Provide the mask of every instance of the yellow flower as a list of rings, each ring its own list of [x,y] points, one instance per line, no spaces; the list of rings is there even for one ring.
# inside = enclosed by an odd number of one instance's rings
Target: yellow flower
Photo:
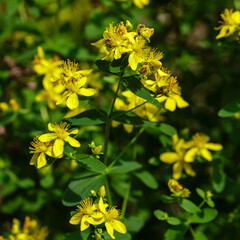
[[[220,21],[220,23],[223,24],[218,27],[214,29],[216,30],[220,30],[219,34],[216,37],[216,39],[222,38],[223,37],[227,37],[231,35],[237,30],[239,35],[240,16],[240,12],[238,11],[233,11],[233,9],[226,9],[223,11],[225,12],[221,14],[223,21]]]
[[[51,157],[54,157],[52,152],[53,150],[52,144],[49,141],[45,142],[40,141],[38,137],[34,139],[33,140],[31,143],[32,147],[29,147],[30,151],[30,153],[33,153],[33,155],[30,161],[30,165],[36,165],[36,166],[38,169],[43,167],[47,164],[46,155],[46,154]]]
[[[133,0],[134,4],[139,8],[145,8],[143,7],[149,4],[149,0]]]
[[[70,135],[79,133],[78,132],[78,130],[76,129],[70,132],[68,132],[68,131],[70,127],[66,122],[60,122],[62,123],[58,124],[55,125],[51,123],[48,124],[48,127],[49,131],[53,131],[55,133],[47,133],[40,136],[39,137],[38,139],[42,142],[47,143],[45,142],[49,142],[55,139],[54,143],[53,144],[53,151],[54,157],[58,157],[59,158],[63,155],[64,147],[64,141],[68,142],[72,147],[80,147],[80,143],[75,139],[71,137],[70,136]]]
[[[182,174],[182,170],[184,169],[186,173],[187,174],[194,177],[196,174],[189,163],[185,161],[185,155],[186,151],[184,139],[180,139],[174,146],[176,152],[170,152],[162,153],[160,156],[160,160],[168,164],[173,164],[173,178],[177,180],[181,178]],[[193,158],[192,162],[194,160]]]
[[[192,162],[195,158],[197,156],[201,156],[205,159],[209,161],[212,161],[212,155],[210,151],[209,150],[215,151],[219,151],[222,150],[222,146],[221,144],[211,143],[209,142],[210,138],[206,135],[201,133],[196,133],[192,138],[192,140],[186,143],[187,148],[190,148],[187,152],[185,156],[185,161],[188,162]]]
[[[63,67],[63,71],[61,76],[59,80],[60,82],[64,87],[66,89],[61,97],[57,102],[56,104],[58,105],[63,103],[67,105],[70,110],[72,110],[76,108],[78,108],[79,104],[78,95],[86,96],[89,97],[95,94],[97,90],[90,88],[86,88],[84,87],[87,82],[87,78],[86,76],[90,74],[92,70],[78,70],[78,64],[74,63],[73,63],[68,60],[68,61],[64,63]]]
[[[81,204],[77,206],[79,208],[75,210],[79,213],[77,213],[73,216],[71,218],[69,222],[70,222],[70,224],[76,225],[80,224],[80,230],[83,231],[87,229],[90,225],[90,224],[97,225],[103,223],[103,215],[101,212],[97,211],[96,212],[97,208],[96,204],[93,204],[93,200],[91,198],[87,198],[87,199],[79,203]]]
[[[60,73],[61,71],[59,67],[62,65],[62,61],[60,61],[57,59],[45,59],[45,54],[42,48],[42,47],[39,46],[37,49],[38,53],[38,56],[35,56],[35,58],[33,62],[34,66],[33,67],[34,71],[39,75],[45,75],[44,77],[44,81],[47,81],[51,79],[53,75],[61,74]]]
[[[145,87],[154,92],[156,96],[156,99],[160,102],[165,102],[164,106],[166,110],[173,111],[177,108],[176,107],[180,108],[184,108],[188,106],[189,105],[181,96],[181,89],[179,85],[178,84],[176,77],[170,76],[170,73],[165,70],[160,72],[162,73],[161,74],[157,73],[155,75],[155,81],[151,80],[142,81]]]
[[[115,239],[114,235],[114,230],[120,233],[125,234],[127,231],[126,226],[119,220],[120,218],[120,212],[116,207],[112,207],[107,210],[106,209],[107,205],[105,204],[103,204],[102,198],[100,198],[99,203],[99,208],[102,213],[104,213],[104,220],[106,229],[108,233],[111,237],[113,239]]]

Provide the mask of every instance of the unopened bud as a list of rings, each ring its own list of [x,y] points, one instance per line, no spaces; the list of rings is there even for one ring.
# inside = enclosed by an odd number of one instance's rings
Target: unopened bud
[[[149,40],[149,38],[153,35],[154,31],[154,29],[152,28],[148,28],[144,27],[140,29],[140,34],[145,38],[148,40]]]
[[[104,185],[99,189],[98,193],[99,197],[103,197],[102,198],[104,197],[106,193],[105,186]]]

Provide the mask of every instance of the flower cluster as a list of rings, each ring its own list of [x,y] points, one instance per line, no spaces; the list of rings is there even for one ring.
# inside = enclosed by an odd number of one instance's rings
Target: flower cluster
[[[120,220],[120,211],[114,207],[110,207],[105,201],[104,197],[106,193],[103,185],[99,190],[97,195],[95,191],[91,191],[93,196],[95,200],[92,198],[88,198],[82,201],[76,210],[76,213],[71,217],[70,222],[71,224],[76,225],[80,224],[80,230],[83,231],[87,229],[91,225],[97,226],[104,223],[107,231],[111,238],[115,239],[114,230],[120,233],[125,234],[127,231],[125,226]],[[97,233],[102,232],[101,230]]]
[[[177,78],[173,76],[170,71],[162,67],[162,62],[160,61],[164,55],[160,51],[147,45],[154,32],[154,28],[147,28],[144,24],[139,24],[136,30],[133,30],[132,24],[127,20],[126,25],[122,22],[115,26],[112,24],[103,32],[103,38],[92,44],[98,48],[105,55],[101,60],[110,60],[119,59],[123,56],[128,57],[128,64],[130,68],[138,73],[142,80],[142,84],[146,87],[159,102],[165,102],[164,107],[172,112],[177,108],[184,108],[188,106],[188,104],[181,96],[181,89],[177,81]]]
[[[20,107],[18,103],[15,99],[11,99],[10,98],[9,103],[5,102],[0,102],[0,111],[4,113],[5,112],[15,112],[19,111]]]
[[[44,89],[36,97],[36,101],[47,101],[48,105],[51,109],[55,109],[56,105],[63,104],[67,106],[71,110],[78,108],[79,102],[78,95],[88,97],[94,95],[96,92],[96,90],[91,88],[85,88],[87,81],[87,77],[92,71],[91,69],[87,70],[79,70],[78,64],[74,62],[74,63],[69,60],[65,61],[67,62],[60,61],[57,59],[46,59],[43,51],[41,47],[38,48],[38,56],[35,57],[34,64],[34,69],[36,73],[40,75],[44,75],[43,81],[43,85]]]
[[[68,131],[70,127],[66,122],[62,122],[59,124],[55,124],[49,123],[48,126],[49,131],[51,131],[54,133],[48,133],[41,135],[37,137],[31,142],[30,153],[33,153],[33,155],[30,162],[31,165],[36,165],[37,168],[41,168],[45,166],[47,163],[46,155],[47,155],[54,158],[61,158],[63,155],[64,147],[64,143],[67,142],[73,147],[80,147],[80,142],[75,139],[70,136],[70,135],[79,133],[77,129],[76,129],[69,132]]]
[[[239,41],[240,33],[240,11],[233,11],[233,9],[225,9],[223,13],[222,12],[221,17],[223,21],[220,21],[218,22],[222,24],[218,27],[214,29],[216,30],[220,30],[219,34],[216,37],[216,39],[219,39],[224,37],[228,37],[236,32],[237,34],[236,40],[237,38]]]
[[[184,169],[187,175],[194,176],[196,175],[195,171],[191,167],[190,163],[194,162],[196,158],[200,156],[209,161],[212,161],[212,155],[210,151],[209,150],[215,151],[219,151],[223,149],[221,144],[211,143],[209,141],[209,137],[201,133],[197,133],[191,138],[193,139],[187,142],[186,143],[184,139],[178,139],[177,135],[173,135],[173,145],[175,152],[170,152],[162,153],[160,156],[160,160],[168,164],[174,164],[173,167],[173,179],[177,179],[181,178],[182,174],[182,170]]]
[[[30,217],[26,216],[25,219],[23,226],[21,228],[19,220],[15,218],[13,221],[12,227],[8,235],[7,233],[6,236],[0,236],[0,240],[45,240],[48,235],[48,231],[47,227],[42,227],[38,226],[38,224],[36,220],[31,220]]]
[[[127,89],[126,91],[122,92],[122,95],[126,98],[126,102],[119,98],[116,99],[115,106],[116,110],[123,111],[130,111],[134,113],[138,116],[142,118],[146,118],[151,121],[154,122],[158,122],[164,120],[164,118],[161,114],[161,109],[154,105],[137,96]],[[132,132],[134,126],[129,124],[123,124],[124,128],[128,133]],[[113,121],[111,126],[115,127],[119,125],[121,123],[114,121]]]

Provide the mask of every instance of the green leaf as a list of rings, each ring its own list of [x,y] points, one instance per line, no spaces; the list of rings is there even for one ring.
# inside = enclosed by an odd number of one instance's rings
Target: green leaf
[[[84,231],[80,231],[80,230],[76,232],[68,233],[64,235],[64,240],[87,240],[90,234],[92,233],[91,228],[89,228]]]
[[[100,187],[104,184],[105,180],[105,175],[98,175],[94,174],[91,172],[84,172],[80,174],[76,178],[72,180],[65,191],[64,191],[62,199],[62,203],[66,206],[72,206],[76,205],[83,199],[89,196],[90,194],[90,190],[98,191]]]
[[[115,74],[117,74],[121,73],[128,64],[127,60],[123,55],[121,58],[116,60],[114,59],[113,61],[101,60],[97,60],[95,63],[100,70],[104,72]]]
[[[71,118],[67,118],[66,120],[72,125],[74,126],[89,125],[93,125],[105,123],[107,120],[108,115],[107,114],[106,112],[102,110],[98,110],[92,109],[79,114],[80,115],[75,116]]]
[[[193,223],[206,223],[210,222],[215,219],[218,214],[217,210],[212,208],[203,208],[201,212],[198,212],[191,216],[190,221]]]
[[[222,171],[224,170],[218,167],[215,167],[213,172],[212,181],[213,187],[215,191],[219,193],[223,191],[225,187],[226,183],[226,175],[224,171]]]
[[[205,199],[206,195],[204,191],[202,189],[198,188],[196,188],[196,191],[199,196],[203,199]]]
[[[171,225],[180,225],[182,223],[181,220],[177,219],[179,218],[173,217],[168,217],[167,219],[167,223]]]
[[[230,117],[234,115],[236,113],[240,111],[240,101],[235,101],[231,103],[226,106],[219,111],[218,114],[219,117]]]
[[[135,176],[140,180],[147,186],[152,189],[157,189],[158,187],[158,183],[153,175],[149,172],[145,170],[143,171],[134,173]]]
[[[155,217],[160,220],[164,220],[167,218],[164,216],[167,216],[167,214],[161,210],[155,210],[154,213]]]
[[[131,240],[131,235],[129,233],[123,234],[119,233],[116,231],[114,231],[115,240]],[[105,231],[104,234],[104,239],[107,240],[112,240],[112,239],[109,234]]]
[[[109,172],[109,174],[117,174],[115,173],[120,174],[130,172],[138,169],[142,167],[142,165],[135,161],[119,161],[120,163],[121,164],[117,166],[113,166]]]
[[[194,204],[194,203],[187,199],[181,199],[180,204],[181,208],[182,208],[186,211],[190,213],[194,213],[202,211]]]
[[[208,239],[205,234],[201,231],[196,231],[195,234],[195,240],[208,240]]]
[[[135,233],[139,232],[144,225],[144,221],[142,217],[138,216],[129,216],[124,223],[128,231],[128,232]]]
[[[162,104],[158,102],[155,98],[151,96],[149,91],[145,88],[141,82],[141,81],[138,77],[134,76],[129,76],[131,77],[127,77],[123,78],[123,83],[125,87],[139,97],[140,97],[157,106],[157,107],[161,107],[162,105]]]
[[[35,182],[31,179],[30,178],[27,178],[20,180],[18,184],[19,184],[19,187],[26,189],[30,188],[34,186],[35,186]]]
[[[215,204],[212,200],[208,200],[206,203],[208,204],[208,206],[213,208],[214,206],[215,208]]]
[[[49,188],[53,186],[54,182],[54,177],[51,175],[46,175],[48,176],[44,176],[40,181],[40,185],[44,188]]]
[[[101,173],[102,171],[103,173],[106,169],[106,166],[99,160],[95,158],[92,156],[85,154],[77,154],[75,157],[77,162],[83,167],[89,170],[90,170]]]
[[[176,200],[176,198],[174,197],[163,194],[160,196],[160,197],[163,202],[168,203],[175,202]]]
[[[173,127],[170,125],[165,123],[161,123],[159,127],[159,130],[163,133],[169,136],[173,136],[173,135],[177,134],[177,130]]]
[[[140,117],[131,112],[117,111],[115,111],[112,116],[112,119],[119,122],[132,125],[145,126],[152,126],[156,125],[156,123],[143,119]]]
[[[163,239],[166,240],[182,240],[184,236],[187,231],[188,227],[187,226],[182,224],[182,225],[175,226],[168,229],[165,234]]]

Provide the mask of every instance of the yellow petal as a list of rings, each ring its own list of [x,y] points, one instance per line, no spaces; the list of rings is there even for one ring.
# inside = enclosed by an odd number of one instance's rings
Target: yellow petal
[[[50,146],[46,149],[48,150],[45,152],[48,156],[53,157],[54,157],[53,154],[53,148],[54,147]]]
[[[106,207],[104,203],[103,202],[102,196],[101,198],[100,196],[99,203],[99,208],[102,213],[106,213]]]
[[[72,134],[77,134],[79,132],[78,129],[75,129],[70,132],[69,131],[70,136]]]
[[[181,96],[177,95],[175,95],[174,98],[177,104],[178,108],[184,108],[188,106],[189,106],[188,102],[185,101]]]
[[[82,145],[79,143],[80,142],[75,139],[69,136],[64,139],[64,140],[68,142],[72,147],[79,147]]]
[[[80,229],[82,231],[86,230],[90,225],[88,221],[87,220],[89,217],[89,215],[84,215],[81,220]]]
[[[68,108],[72,110],[78,107],[79,103],[78,97],[76,93],[72,93],[67,99],[67,103],[66,104]]]
[[[82,218],[82,214],[80,213],[78,213],[73,216],[71,218],[69,222],[71,224],[75,225],[79,224]]]
[[[176,108],[176,101],[172,98],[168,97],[165,103],[165,108],[169,110],[170,111],[174,111]]]
[[[212,150],[213,151],[219,151],[223,149],[223,146],[220,144],[210,143],[206,143],[205,147],[208,149]]]
[[[203,158],[204,158],[209,161],[212,161],[212,155],[210,151],[205,148],[203,149],[201,149],[200,152]]]
[[[196,175],[195,171],[193,170],[190,164],[186,163],[185,162],[183,166],[186,173],[187,174],[193,177],[197,176]]]
[[[114,229],[115,230],[120,233],[125,234],[127,231],[126,227],[121,221],[117,220],[113,220],[112,223],[112,225]]]
[[[111,222],[105,222],[106,229],[108,233],[111,237],[113,239],[115,239],[114,235],[113,237],[114,230],[112,225]]]
[[[131,133],[133,130],[134,126],[132,125],[127,124],[123,124],[125,130],[129,133]]]
[[[198,152],[198,148],[191,148],[191,149],[187,151],[184,157],[184,161],[187,162],[193,162],[195,159]]]
[[[30,161],[30,165],[35,165],[37,161],[38,156],[39,154],[38,153],[34,153]]]
[[[55,131],[56,128],[54,124],[50,123],[48,125],[48,130],[51,131]]]
[[[46,158],[45,153],[42,152],[39,156],[37,160],[37,167],[38,169],[41,168],[47,164],[47,162]]]
[[[42,142],[48,142],[56,138],[57,138],[57,137],[55,133],[47,133],[45,134],[44,134],[40,136],[39,137],[38,139]]]
[[[94,95],[96,92],[96,90],[92,88],[80,88],[78,92],[78,94],[89,97],[90,96]]]
[[[138,61],[136,61],[136,56],[134,55],[136,55],[133,51],[129,56],[128,63],[129,61],[129,66],[130,66],[132,70],[136,70],[138,65]]]
[[[173,166],[173,178],[177,180],[181,178],[180,177],[182,176],[182,166],[181,162],[176,162]]]
[[[56,139],[53,145],[53,152],[56,157],[58,157],[63,154],[64,148],[64,141],[61,139]]]
[[[167,153],[162,153],[160,156],[160,160],[166,163],[171,164],[179,160],[179,155],[177,153],[171,152],[165,152]]]

